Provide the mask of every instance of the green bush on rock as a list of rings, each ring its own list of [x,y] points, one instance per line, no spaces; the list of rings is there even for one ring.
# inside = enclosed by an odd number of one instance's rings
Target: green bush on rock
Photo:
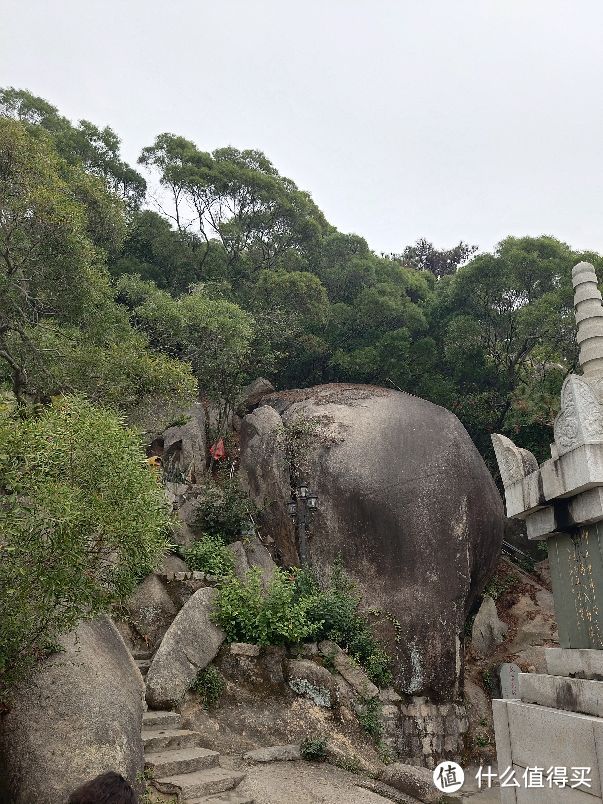
[[[191,690],[199,695],[203,707],[207,709],[215,706],[222,695],[226,686],[224,679],[218,670],[213,665],[209,665],[205,668],[200,670],[191,686]]]
[[[331,570],[330,576],[322,585],[311,570],[298,570],[296,574],[296,584],[300,595],[308,598],[312,601],[308,613],[309,619],[319,624],[316,634],[316,639],[328,639],[340,645],[363,667],[372,681],[379,686],[385,686],[391,682],[390,657],[380,644],[374,635],[367,617],[359,609],[361,600],[353,581],[348,577],[339,562],[335,562]]]
[[[257,568],[248,572],[245,582],[233,577],[222,584],[218,594],[216,618],[226,633],[227,640],[233,642],[244,642],[262,645],[282,645],[299,643],[315,635],[319,624],[311,621],[308,617],[308,611],[312,603],[311,598],[296,598],[296,588],[293,575],[281,569],[276,569],[267,589],[263,588],[261,573]]]
[[[215,577],[223,577],[232,575],[234,571],[234,559],[233,555],[220,537],[216,535],[204,534],[189,547],[180,551],[183,558],[191,570],[204,572]]]
[[[55,646],[59,636],[76,625],[81,618],[93,617],[129,595],[139,579],[153,569],[165,549],[169,524],[164,495],[155,474],[147,469],[136,432],[124,427],[119,416],[74,397],[65,397],[33,418],[21,419],[7,410],[0,413],[0,700],[7,699],[9,690],[35,662]]]
[[[197,506],[194,528],[198,532],[219,537],[226,543],[231,543],[240,539],[242,531],[249,526],[250,518],[255,509],[247,494],[243,491],[236,476],[234,477],[220,477],[219,482],[209,481],[205,484]]]
[[[383,687],[391,682],[390,658],[373,634],[367,618],[359,610],[360,598],[354,585],[337,562],[328,580],[322,585],[311,570],[295,568],[288,572],[281,569],[276,571],[268,587],[264,589],[260,572],[254,569],[248,573],[245,582],[233,577],[225,579],[220,588],[217,600],[216,620],[226,632],[227,639],[232,642],[248,642],[263,645],[291,645],[310,639],[328,639],[338,643],[363,667],[372,681]]]
[[[327,740],[323,737],[312,737],[303,740],[300,747],[302,758],[308,761],[315,761],[320,762],[325,760],[327,755]]]

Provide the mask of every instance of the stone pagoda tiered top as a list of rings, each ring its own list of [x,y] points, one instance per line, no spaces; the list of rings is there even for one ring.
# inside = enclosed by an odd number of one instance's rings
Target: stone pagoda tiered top
[[[570,374],[564,382],[561,393],[561,410],[554,423],[554,441],[551,447],[551,458],[540,466],[532,453],[518,447],[508,438],[499,434],[491,435],[504,487],[508,516],[526,520],[529,539],[539,539],[570,528],[603,520],[603,305],[594,268],[590,263],[582,262],[573,268],[574,304],[577,327],[577,341],[580,347],[579,360],[583,375]]]

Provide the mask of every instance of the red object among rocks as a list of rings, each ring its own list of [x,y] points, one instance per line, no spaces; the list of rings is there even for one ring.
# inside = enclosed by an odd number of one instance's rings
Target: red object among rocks
[[[226,452],[223,438],[220,438],[215,444],[210,447],[210,454],[214,460],[220,460],[226,458]]]

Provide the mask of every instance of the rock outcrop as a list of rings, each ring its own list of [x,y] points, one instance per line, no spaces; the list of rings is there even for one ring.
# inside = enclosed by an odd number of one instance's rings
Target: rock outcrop
[[[150,706],[157,709],[178,707],[196,676],[197,672],[207,666],[215,657],[225,637],[224,631],[214,624],[211,618],[216,592],[214,588],[206,587],[196,591],[179,612],[167,631],[153,659],[146,678],[146,697]]]
[[[498,618],[495,601],[489,595],[485,595],[474,621],[472,629],[472,644],[479,656],[486,656],[493,652],[497,645],[503,642],[508,629],[506,625]]]
[[[13,707],[0,721],[0,801],[7,804],[54,804],[67,801],[69,794],[83,782],[110,770],[118,772],[133,782],[143,769],[143,749],[141,735],[143,707],[143,684],[141,675],[116,628],[106,616],[92,622],[82,623],[76,631],[61,639],[63,651],[44,661],[32,678],[17,691]]]
[[[448,701],[459,694],[462,632],[468,611],[495,566],[501,543],[504,520],[501,498],[480,456],[460,421],[447,410],[405,393],[375,387],[336,384],[263,396],[262,405],[245,417],[241,427],[241,477],[256,503],[265,511],[261,534],[274,540],[274,550],[285,565],[299,562],[296,534],[286,509],[293,478],[302,478],[318,495],[318,507],[310,526],[309,550],[311,563],[323,574],[339,556],[361,589],[367,606],[384,612],[380,632],[395,660],[396,682],[402,692]]]
[[[182,422],[169,427],[152,444],[152,451],[161,455],[163,462],[166,481],[173,483],[200,483],[207,467],[206,419],[203,407],[200,403],[194,403],[182,418]]]
[[[336,644],[328,640],[324,640],[319,646],[320,651],[324,656],[329,658],[335,668],[343,678],[354,690],[359,695],[365,699],[369,699],[377,697],[379,693],[377,686],[371,682],[364,670],[347,654]]]
[[[250,538],[243,541],[238,541],[228,545],[229,549],[233,555],[235,566],[235,573],[240,580],[245,580],[246,574],[250,569],[259,569],[261,574],[263,585],[267,586],[270,582],[275,572],[276,566],[268,550],[262,543],[258,537],[254,535]]]
[[[443,798],[433,782],[433,774],[431,770],[401,763],[393,763],[386,767],[379,778],[388,785],[427,804],[438,802]]]
[[[152,650],[157,648],[178,610],[166,590],[158,574],[152,573],[140,585],[126,603],[130,624],[146,645]]]

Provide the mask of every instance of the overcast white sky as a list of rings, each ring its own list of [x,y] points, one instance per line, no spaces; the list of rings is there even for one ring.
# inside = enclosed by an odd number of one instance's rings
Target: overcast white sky
[[[163,130],[185,135],[207,151],[225,145],[263,149],[281,172],[309,191],[330,221],[343,231],[361,233],[377,251],[396,251],[423,235],[444,248],[462,239],[488,249],[507,234],[553,234],[575,246],[603,251],[603,1],[595,0],[270,0],[0,0],[0,85],[27,88],[53,102],[67,117],[111,125],[122,138],[125,157],[131,161]]]

